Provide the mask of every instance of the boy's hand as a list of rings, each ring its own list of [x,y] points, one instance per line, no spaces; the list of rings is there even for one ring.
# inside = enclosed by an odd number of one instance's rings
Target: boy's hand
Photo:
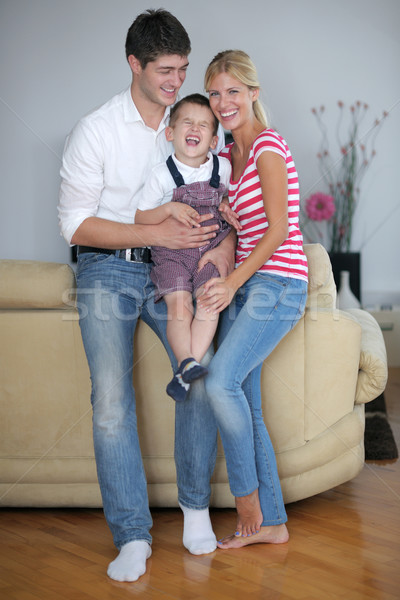
[[[194,209],[188,205],[180,202],[171,201],[169,204],[170,215],[177,220],[182,223],[191,227],[200,227],[200,216],[198,212]]]

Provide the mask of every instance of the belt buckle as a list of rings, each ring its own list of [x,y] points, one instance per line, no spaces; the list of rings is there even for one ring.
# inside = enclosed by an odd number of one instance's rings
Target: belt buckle
[[[125,260],[130,262],[139,263],[146,263],[150,262],[148,259],[147,255],[150,250],[146,247],[140,247],[136,248],[125,249]]]
[[[140,259],[140,256],[138,260],[137,253],[137,251],[142,249],[140,248],[130,248],[125,250],[125,260],[130,262],[139,263],[143,262],[144,261]]]

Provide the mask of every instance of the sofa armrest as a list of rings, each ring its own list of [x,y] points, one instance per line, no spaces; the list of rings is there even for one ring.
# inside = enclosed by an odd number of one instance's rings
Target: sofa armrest
[[[70,266],[66,264],[38,261],[24,260],[5,260],[0,260],[0,309],[70,309],[74,307],[75,295],[75,275]]]
[[[386,348],[382,332],[376,320],[366,311],[359,309],[346,309],[345,312],[351,315],[360,325],[362,330],[361,339],[361,346],[359,372],[356,391],[356,404],[366,403],[373,400],[383,392],[386,386],[388,375]]]

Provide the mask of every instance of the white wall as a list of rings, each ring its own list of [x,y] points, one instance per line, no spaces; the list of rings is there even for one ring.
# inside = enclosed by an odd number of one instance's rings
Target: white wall
[[[130,73],[124,57],[125,34],[134,17],[146,8],[162,6],[176,15],[187,29],[192,41],[191,64],[183,92],[201,91],[205,66],[215,53],[226,48],[241,48],[248,52],[256,63],[273,123],[287,140],[295,158],[300,177],[303,198],[321,188],[316,155],[321,137],[309,108],[325,104],[334,120],[337,116],[336,103],[339,98],[348,104],[359,99],[369,103],[371,121],[385,109],[391,113],[377,141],[377,156],[363,181],[354,239],[354,250],[362,249],[362,284],[364,301],[400,301],[398,222],[400,217],[398,184],[395,178],[400,118],[399,42],[400,4],[397,0],[296,0],[228,0],[193,2],[174,0],[157,3],[138,0],[0,0],[0,164],[1,208],[0,257],[60,261],[69,261],[69,249],[59,234],[56,209],[58,195],[60,163],[65,136],[79,117],[130,84]]]

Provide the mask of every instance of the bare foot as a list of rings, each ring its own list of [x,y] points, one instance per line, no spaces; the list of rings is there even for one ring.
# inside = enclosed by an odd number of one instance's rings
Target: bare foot
[[[260,528],[263,521],[263,517],[259,501],[258,490],[258,489],[246,496],[235,498],[236,507],[238,515],[236,535],[245,537],[254,535],[260,531]]]
[[[260,532],[248,537],[242,537],[235,535],[228,536],[217,543],[218,547],[222,549],[239,548],[252,544],[260,543],[281,544],[286,543],[289,539],[289,534],[285,524],[274,526],[265,526],[261,527]]]

